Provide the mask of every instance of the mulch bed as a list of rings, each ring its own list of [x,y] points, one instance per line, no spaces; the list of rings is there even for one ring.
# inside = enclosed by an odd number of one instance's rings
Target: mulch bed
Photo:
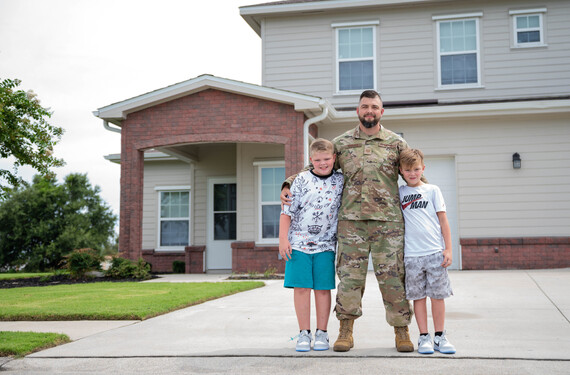
[[[56,285],[81,284],[101,282],[140,282],[140,279],[120,279],[108,277],[91,277],[84,279],[75,279],[71,278],[67,275],[55,275],[48,278],[44,277],[37,277],[21,279],[4,280],[0,280],[0,289],[4,289],[25,287],[51,286]],[[152,278],[158,278],[158,276],[152,276]]]
[[[229,280],[283,280],[285,275],[281,274],[263,275],[235,274],[236,275],[232,275],[227,278]]]

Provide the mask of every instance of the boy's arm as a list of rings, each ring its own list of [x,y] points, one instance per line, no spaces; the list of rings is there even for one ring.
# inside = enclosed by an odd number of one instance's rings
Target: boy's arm
[[[443,251],[443,256],[444,258],[442,263],[442,267],[446,268],[451,265],[452,261],[452,248],[451,233],[449,224],[446,213],[445,211],[441,211],[437,213],[440,224],[445,245],[445,249]]]
[[[291,259],[291,255],[292,249],[290,243],[288,239],[288,234],[290,226],[291,221],[291,217],[285,214],[280,214],[279,235],[279,252],[282,258],[286,260],[286,261]]]

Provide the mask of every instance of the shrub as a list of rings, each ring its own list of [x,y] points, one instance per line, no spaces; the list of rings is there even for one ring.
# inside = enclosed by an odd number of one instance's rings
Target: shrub
[[[185,273],[185,262],[183,261],[173,261],[173,273]]]
[[[275,267],[269,267],[269,268],[265,270],[264,275],[265,278],[269,278],[275,276],[275,275],[277,272],[277,268]]]
[[[66,266],[72,278],[84,278],[89,271],[100,271],[102,258],[98,251],[90,248],[85,248],[83,249],[76,249],[66,256],[65,255]]]
[[[150,279],[150,265],[141,258],[135,263],[134,261],[124,258],[118,257],[114,257],[111,264],[109,268],[105,273],[105,275],[110,277],[117,278],[125,278],[146,279]]]

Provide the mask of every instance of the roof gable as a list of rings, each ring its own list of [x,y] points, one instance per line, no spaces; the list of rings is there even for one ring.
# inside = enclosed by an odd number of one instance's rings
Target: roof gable
[[[323,100],[318,97],[282,90],[231,80],[210,75],[202,75],[195,78],[163,88],[129,99],[100,108],[93,112],[95,116],[112,123],[118,125],[131,113],[160,104],[209,89],[214,89],[257,98],[265,100],[293,105],[296,111],[316,112],[320,112]]]

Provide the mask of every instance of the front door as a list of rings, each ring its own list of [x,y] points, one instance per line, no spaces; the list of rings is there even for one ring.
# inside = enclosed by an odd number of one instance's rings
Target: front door
[[[231,243],[236,240],[236,178],[212,178],[208,180],[208,222],[207,226],[208,240],[206,251],[206,265],[207,271],[224,271],[231,272],[232,266],[232,256]]]

